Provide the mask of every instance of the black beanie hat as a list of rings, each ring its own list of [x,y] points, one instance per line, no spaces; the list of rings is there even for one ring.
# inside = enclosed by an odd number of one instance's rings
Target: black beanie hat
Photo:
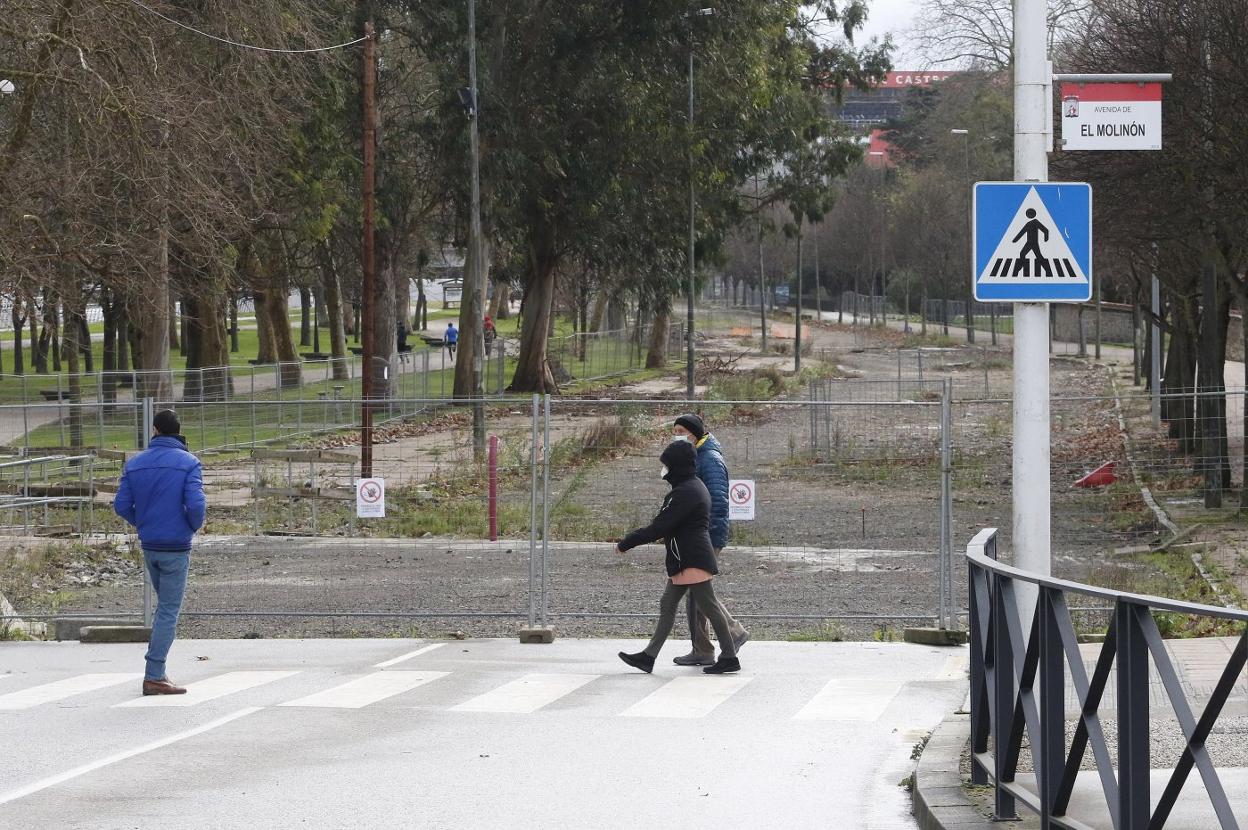
[[[691,433],[696,439],[700,439],[706,435],[706,428],[701,418],[695,414],[684,414],[675,419],[675,425],[683,427]]]
[[[160,435],[172,436],[180,434],[180,421],[172,409],[167,409],[161,411],[154,416],[153,421],[153,426]]]

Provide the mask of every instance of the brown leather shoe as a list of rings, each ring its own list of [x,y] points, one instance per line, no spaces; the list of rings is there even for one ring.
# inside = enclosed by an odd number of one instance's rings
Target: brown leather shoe
[[[187,688],[176,686],[166,678],[159,680],[144,680],[142,686],[142,692],[144,696],[159,695],[177,695],[187,693]]]

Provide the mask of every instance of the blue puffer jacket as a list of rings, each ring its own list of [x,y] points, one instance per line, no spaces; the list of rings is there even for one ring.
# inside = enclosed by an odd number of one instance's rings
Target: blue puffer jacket
[[[204,523],[206,508],[200,462],[177,437],[160,435],[151,440],[148,449],[136,455],[126,463],[114,502],[115,513],[137,528],[142,549],[155,552],[186,551],[190,549],[193,535]]]
[[[726,546],[730,538],[729,509],[729,475],[719,442],[709,433],[694,445],[697,451],[696,464],[696,472],[698,477],[705,485],[711,497],[710,525],[709,529],[713,547],[718,549]]]

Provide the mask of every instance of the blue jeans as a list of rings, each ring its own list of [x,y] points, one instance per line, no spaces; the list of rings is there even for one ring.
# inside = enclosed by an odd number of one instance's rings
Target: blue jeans
[[[149,646],[146,656],[145,680],[158,680],[166,678],[166,658],[175,637],[176,627],[185,591],[189,567],[190,551],[174,552],[156,552],[144,550],[143,556],[157,600]]]

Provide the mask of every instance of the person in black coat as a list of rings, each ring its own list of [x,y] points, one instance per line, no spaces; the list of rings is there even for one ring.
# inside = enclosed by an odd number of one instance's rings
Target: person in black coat
[[[652,672],[656,657],[672,629],[680,600],[687,594],[711,623],[721,647],[719,660],[703,669],[708,675],[740,671],[740,666],[727,620],[715,596],[711,582],[718,569],[709,531],[711,499],[706,487],[695,473],[696,452],[689,442],[677,441],[668,445],[659,458],[663,466],[662,477],[672,485],[659,512],[649,525],[631,532],[617,543],[617,551],[622,553],[638,546],[664,539],[666,554],[665,566],[669,581],[660,601],[660,616],[653,636],[645,649],[637,653],[620,652],[619,657],[627,664],[646,672]]]

